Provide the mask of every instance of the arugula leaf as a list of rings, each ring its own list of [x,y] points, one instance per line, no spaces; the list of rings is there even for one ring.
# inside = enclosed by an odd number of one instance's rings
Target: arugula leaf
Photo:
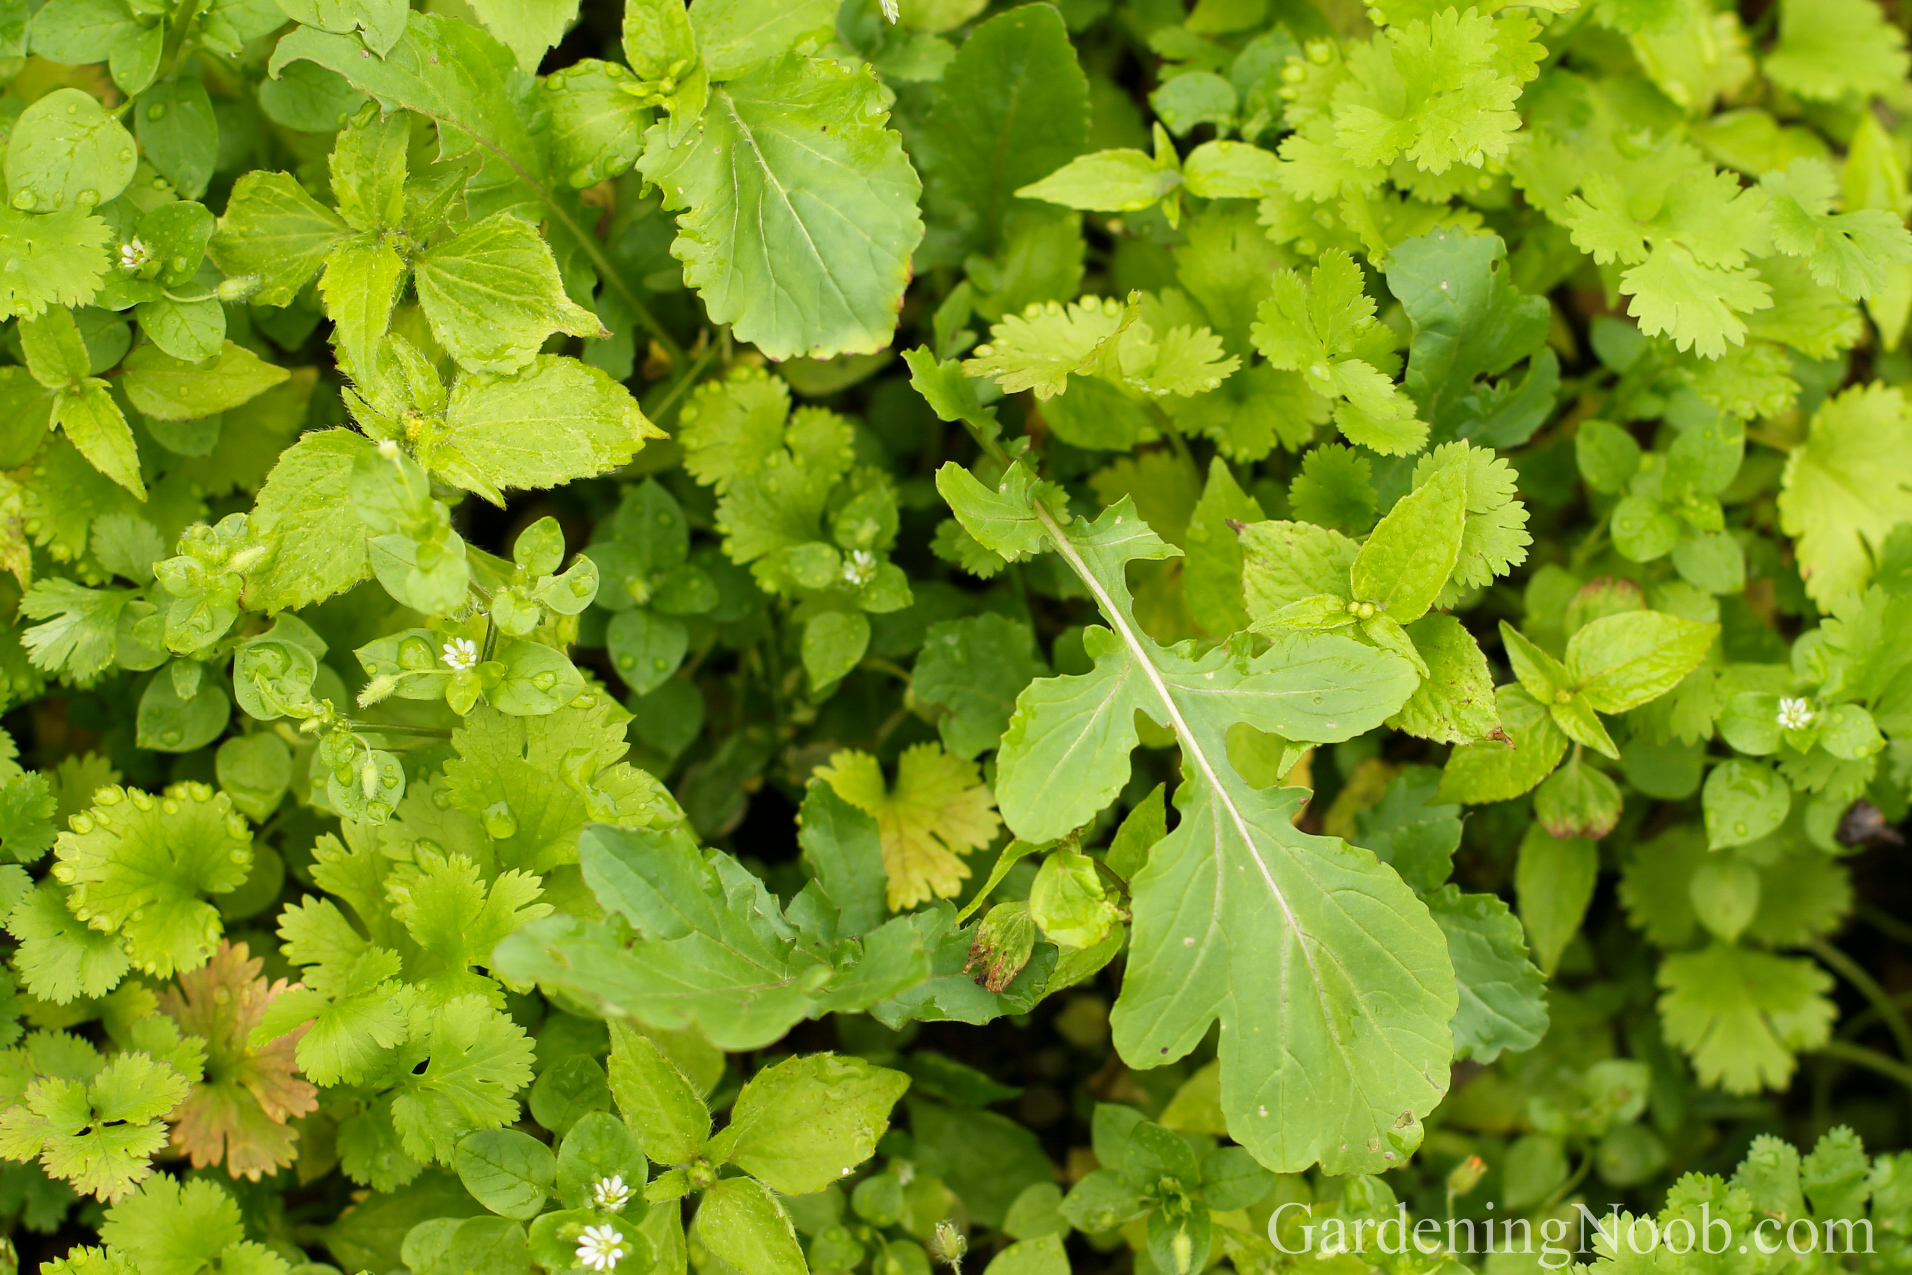
[[[913,670],[912,689],[918,702],[948,710],[936,723],[945,748],[956,757],[970,759],[997,746],[1010,720],[1016,696],[1034,678],[1048,671],[1027,627],[999,615],[987,614],[938,624],[929,629]]]
[[[1054,840],[1093,816],[1126,780],[1138,709],[1172,728],[1182,747],[1187,776],[1177,799],[1183,820],[1133,882],[1133,955],[1113,1019],[1118,1049],[1135,1065],[1158,1065],[1188,1052],[1218,1016],[1231,1028],[1223,1036],[1224,1105],[1232,1134],[1267,1164],[1382,1165],[1419,1141],[1416,1109],[1429,1110],[1442,1089],[1428,1074],[1445,1060],[1454,1001],[1444,943],[1417,899],[1366,852],[1292,829],[1293,797],[1251,789],[1227,761],[1223,735],[1237,719],[1288,739],[1347,737],[1397,709],[1414,685],[1406,661],[1337,636],[1299,637],[1252,661],[1245,650],[1225,647],[1198,661],[1157,645],[1136,627],[1121,567],[1170,552],[1123,500],[1092,524],[1064,525],[1025,496],[1021,516],[1040,527],[1091,592],[1111,626],[1091,647],[1095,673],[1037,681],[1022,695],[999,759],[998,795],[1009,827],[1025,841]],[[1285,1065],[1272,1036],[1242,1020],[1245,996],[1285,1006],[1280,1033],[1292,1045],[1301,1032],[1320,1040],[1339,1065],[1304,1075]],[[1337,972],[1359,965],[1366,989],[1386,981],[1400,1007],[1380,1021],[1361,1020],[1350,1038],[1341,1004],[1356,992]],[[1223,951],[1217,935],[1266,936],[1249,947]],[[1299,1104],[1287,1096],[1296,1084],[1337,1099]],[[947,466],[938,479],[947,492],[975,480]],[[1213,911],[1184,913],[1177,900],[1213,898]],[[1002,539],[985,525],[965,522],[985,545]],[[1251,883],[1246,888],[1220,888],[1230,867]]]
[[[1090,131],[1090,90],[1058,12],[1025,6],[995,15],[975,28],[943,73],[941,91],[925,125],[926,200],[933,209],[964,226],[964,238],[985,252],[998,245],[1021,191],[1082,153]]]
[[[1522,294],[1509,280],[1504,245],[1499,238],[1441,230],[1398,243],[1388,255],[1387,286],[1406,308],[1413,327],[1405,388],[1414,398],[1436,441],[1476,438],[1496,446],[1518,446],[1544,421],[1553,404],[1550,391],[1515,420],[1495,411],[1497,386],[1477,386],[1483,377],[1503,375],[1522,358],[1542,359],[1552,315],[1544,298]]]
[[[1455,1056],[1489,1062],[1506,1050],[1523,1051],[1535,1047],[1546,1033],[1548,1018],[1543,977],[1529,959],[1520,923],[1501,900],[1488,894],[1463,894],[1457,886],[1448,885],[1424,897],[1447,939],[1459,993],[1459,1007],[1452,1022]]]
[[[498,947],[492,964],[508,977],[556,987],[670,1031],[693,1025],[719,1047],[738,1049],[777,1039],[795,1023],[833,1009],[857,1010],[922,980],[926,972],[921,943],[901,918],[858,940],[834,949],[822,937],[793,923],[764,886],[727,856],[705,857],[686,834],[592,828],[579,840],[584,876],[606,909],[623,917],[643,938],[628,948],[603,927],[559,915],[526,926]]]

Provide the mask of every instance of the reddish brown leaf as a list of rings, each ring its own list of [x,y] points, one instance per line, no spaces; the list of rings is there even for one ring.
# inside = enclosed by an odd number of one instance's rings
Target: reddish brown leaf
[[[255,1050],[247,1041],[271,1002],[290,988],[285,980],[270,984],[260,974],[264,962],[250,958],[246,944],[225,943],[203,969],[184,974],[161,996],[160,1007],[186,1033],[204,1038],[207,1052],[204,1080],[168,1118],[176,1123],[170,1139],[199,1167],[224,1163],[229,1174],[256,1179],[292,1162],[298,1133],[285,1122],[317,1109],[317,1087],[297,1077],[295,1048],[303,1028]]]

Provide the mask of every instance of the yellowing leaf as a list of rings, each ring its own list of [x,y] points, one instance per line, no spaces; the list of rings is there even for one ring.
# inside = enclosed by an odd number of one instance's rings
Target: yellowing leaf
[[[838,752],[818,772],[843,799],[877,820],[888,887],[887,900],[891,910],[904,910],[935,897],[953,898],[971,872],[960,856],[989,845],[1000,825],[992,793],[981,784],[977,764],[945,752],[939,744],[923,743],[906,750],[900,759],[895,787],[887,790],[879,763],[869,754],[848,750]]]

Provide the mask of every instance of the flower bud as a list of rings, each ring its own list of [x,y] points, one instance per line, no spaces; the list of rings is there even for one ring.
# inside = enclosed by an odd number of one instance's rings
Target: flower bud
[[[378,703],[389,697],[398,687],[398,679],[395,675],[383,674],[371,679],[361,691],[357,698],[358,704],[363,707]]]
[[[933,1255],[951,1267],[958,1267],[967,1250],[966,1236],[952,1221],[945,1219],[936,1224],[930,1249]]]
[[[217,298],[223,302],[234,302],[247,299],[259,291],[263,283],[261,276],[254,274],[243,274],[223,280],[217,287]]]
[[[1487,1167],[1483,1159],[1477,1155],[1472,1155],[1456,1166],[1450,1173],[1447,1180],[1447,1192],[1450,1197],[1458,1198],[1466,1195],[1476,1187],[1487,1172]]]

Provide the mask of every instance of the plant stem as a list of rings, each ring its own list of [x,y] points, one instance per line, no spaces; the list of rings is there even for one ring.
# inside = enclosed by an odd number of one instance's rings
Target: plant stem
[[[1548,1197],[1539,1208],[1537,1212],[1544,1213],[1553,1208],[1576,1188],[1587,1176],[1594,1162],[1594,1154],[1589,1151],[1582,1155],[1580,1162],[1569,1177],[1560,1184]],[[1449,1209],[1451,1217],[1452,1202],[1450,1197]]]
[[[676,373],[662,396],[648,412],[652,422],[660,428],[667,428],[678,405],[678,401],[685,392],[696,384],[697,380],[715,358],[716,344],[710,343],[692,358],[687,365],[680,364]]]
[[[1898,1005],[1866,970],[1841,950],[1821,939],[1815,939],[1807,946],[1820,960],[1831,967],[1850,983],[1870,1002],[1894,1037],[1902,1059],[1912,1062],[1912,1029]]]
[[[1863,1067],[1894,1080],[1912,1091],[1912,1068],[1905,1065],[1876,1050],[1844,1041],[1832,1041],[1815,1051],[1821,1056]]]
[[[1912,926],[1880,908],[1862,903],[1857,909],[1857,915],[1892,940],[1902,943],[1912,944]]]
[[[448,739],[452,734],[451,730],[444,728],[399,724],[372,723],[353,719],[346,719],[347,725],[355,732]]]
[[[1172,449],[1179,458],[1188,464],[1190,468],[1199,474],[1189,448],[1185,439],[1165,409],[1155,402],[1150,402],[1149,406],[1156,420],[1157,425],[1168,440]]]

